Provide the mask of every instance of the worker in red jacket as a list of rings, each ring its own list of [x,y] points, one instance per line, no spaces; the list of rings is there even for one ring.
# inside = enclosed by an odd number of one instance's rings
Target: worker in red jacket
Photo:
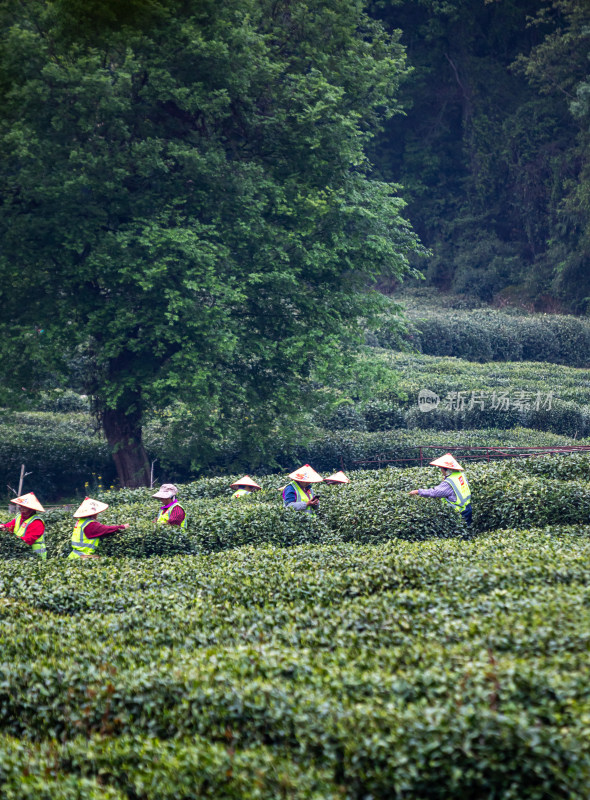
[[[152,521],[158,525],[169,525],[178,527],[184,531],[187,527],[187,518],[185,510],[177,498],[178,488],[172,484],[163,484],[158,491],[151,496],[164,501],[159,511],[158,516]]]
[[[39,558],[46,559],[47,553],[44,536],[45,530],[45,523],[38,514],[46,511],[33,492],[25,494],[10,501],[20,508],[14,519],[9,522],[0,525],[0,530],[12,532],[26,545],[30,547],[32,552]]]
[[[72,550],[68,557],[69,560],[99,558],[97,551],[100,544],[101,538],[129,528],[129,523],[114,525],[104,525],[97,521],[97,515],[109,507],[106,503],[86,497],[73,516],[76,520],[72,535]]]

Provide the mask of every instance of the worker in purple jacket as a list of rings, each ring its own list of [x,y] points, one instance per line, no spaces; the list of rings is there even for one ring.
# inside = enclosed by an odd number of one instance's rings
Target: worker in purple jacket
[[[424,497],[439,498],[445,504],[449,504],[456,512],[461,514],[467,525],[470,526],[472,521],[471,491],[462,467],[458,463],[451,454],[447,454],[429,463],[441,468],[443,479],[439,485],[430,489],[416,489],[409,492],[410,495],[417,495]]]

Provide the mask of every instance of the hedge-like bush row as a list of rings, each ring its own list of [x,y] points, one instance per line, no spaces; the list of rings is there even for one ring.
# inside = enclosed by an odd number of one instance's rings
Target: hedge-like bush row
[[[365,506],[359,500],[369,488],[359,482],[355,487],[344,491],[341,497],[333,490],[324,491],[324,509],[315,517],[284,510],[279,492],[269,490],[264,498],[249,498],[239,502],[224,499],[214,500],[182,500],[191,521],[186,531],[153,525],[154,504],[119,505],[101,516],[103,522],[130,522],[132,528],[101,541],[100,550],[105,556],[142,558],[154,556],[207,553],[244,546],[273,545],[283,547],[309,543],[328,544],[347,541],[376,543],[393,539],[425,540],[434,536],[445,537],[466,534],[460,518],[453,512],[433,504],[420,505],[399,490],[392,495],[388,489],[373,489]],[[71,536],[73,527],[72,510],[53,512],[48,515],[46,537],[49,557],[65,558],[71,550]],[[0,558],[32,559],[32,552],[12,535],[6,534],[0,538]]]
[[[116,470],[106,442],[95,430],[88,414],[26,413],[3,413],[0,417],[0,482],[2,496],[8,492],[7,485],[17,490],[21,466],[24,462],[27,472],[32,473],[25,479],[24,492],[34,490],[40,498],[55,499],[77,493],[85,495],[85,481],[97,485],[99,475],[105,487],[115,482]]]
[[[338,469],[341,457],[347,470],[356,459],[373,459],[392,450],[398,458],[412,457],[416,452],[409,444],[526,444],[567,443],[571,439],[579,440],[590,433],[590,371],[549,364],[511,363],[501,365],[480,365],[454,359],[372,351],[363,357],[394,375],[396,380],[384,380],[372,400],[362,404],[342,403],[332,415],[320,410],[311,424],[302,425],[300,438],[277,433],[265,464],[256,468],[262,471],[280,467],[288,472],[298,463],[313,462],[322,471]],[[100,482],[105,487],[115,482],[115,470],[108,448],[90,416],[79,413],[3,412],[0,416],[0,484],[7,495],[7,485],[17,488],[21,463],[32,474],[26,478],[25,490],[34,488],[46,502],[86,494],[85,482],[92,493]],[[145,439],[150,458],[157,460],[156,473],[161,480],[183,481],[190,480],[194,441],[170,443],[159,418],[146,424]],[[244,473],[253,469],[240,451],[240,444],[229,440],[218,448],[216,467],[223,471],[226,464],[242,464]],[[418,393],[425,388],[438,394],[442,402],[437,410],[424,413],[418,409]],[[463,411],[444,411],[445,399],[453,392],[462,392]],[[507,393],[511,402],[509,410],[491,408],[492,393]],[[470,403],[471,394],[488,393],[483,407]],[[530,408],[518,409],[518,397],[527,395]],[[518,431],[515,426],[537,429],[546,433]],[[553,392],[551,408],[546,407],[548,392]],[[345,397],[351,386],[343,385],[339,390]],[[552,433],[569,437],[559,440],[546,435]],[[460,438],[445,432],[460,429]],[[536,392],[540,392],[541,406],[537,409]]]
[[[535,431],[519,427],[507,430],[500,429],[439,431],[395,430],[370,432],[354,431],[319,431],[309,442],[292,449],[284,466],[310,463],[321,473],[338,469],[341,457],[345,469],[355,468],[355,461],[363,460],[376,462],[365,466],[378,466],[379,460],[391,459],[395,465],[414,464],[419,457],[419,446],[440,448],[444,453],[448,450],[458,453],[457,458],[468,452],[465,447],[507,447],[555,446],[585,443],[548,432]],[[424,450],[424,461],[433,460],[429,454],[438,450]]]
[[[551,391],[554,398],[584,405],[590,405],[590,370],[546,363],[518,362],[479,364],[451,357],[436,357],[403,353],[393,353],[377,349],[372,357],[382,361],[392,370],[400,374],[398,391],[407,394],[407,406],[417,405],[419,390],[426,388],[439,394],[442,401],[449,392],[463,392],[469,402],[472,391],[477,393],[488,391],[488,406],[492,391],[505,392],[515,401],[517,392],[541,393],[543,399]]]
[[[112,506],[101,518],[105,522],[131,523],[130,530],[105,539],[101,544],[101,552],[107,556],[144,558],[154,556],[208,553],[250,545],[288,547],[301,544],[335,544],[343,542],[375,544],[393,539],[423,541],[433,538],[464,537],[501,527],[522,528],[555,524],[582,524],[590,520],[590,457],[585,455],[543,457],[520,461],[465,464],[472,491],[474,520],[472,530],[465,529],[461,516],[440,502],[408,496],[409,489],[437,485],[441,477],[438,469],[429,467],[355,472],[348,486],[320,486],[321,507],[319,514],[312,516],[285,510],[277,488],[281,476],[265,476],[258,479],[264,490],[239,501],[231,499],[230,479],[203,479],[180,487],[180,497],[190,518],[187,531],[153,525],[159,504],[147,489],[104,492],[98,496]],[[46,516],[48,556],[64,558],[69,554],[73,523],[72,508],[51,512]],[[5,534],[0,539],[0,556],[6,558],[33,558],[28,548],[11,535]]]
[[[590,406],[554,399],[550,408],[490,408],[466,405],[462,410],[445,408],[443,405],[423,413],[416,404],[408,408],[402,407],[395,401],[377,400],[366,404],[364,408],[351,408],[347,415],[340,412],[328,420],[328,426],[335,430],[343,430],[345,426],[349,429],[373,432],[400,429],[448,431],[465,430],[506,430],[517,427],[527,428],[537,431],[546,431],[578,440],[590,437]]]
[[[581,370],[552,364],[510,363],[501,366],[490,364],[480,365],[457,359],[375,351],[373,355],[365,357],[398,377],[394,391],[377,392],[371,400],[356,404],[344,403],[322,421],[324,427],[330,430],[376,431],[397,428],[433,428],[439,430],[527,427],[580,438],[586,436],[590,429],[590,370]],[[439,409],[422,412],[419,407],[419,394],[424,388],[439,396]]]
[[[36,745],[5,736],[0,738],[0,757],[3,767],[0,773],[0,791],[7,800],[26,798],[48,800],[124,800],[141,797],[147,800],[174,800],[193,797],[238,798],[257,800],[264,798],[317,798],[319,792],[335,790],[328,773],[309,766],[304,769],[288,760],[275,756],[269,748],[259,747],[236,752],[229,747],[196,737],[180,741],[163,741],[126,736],[109,739],[98,735],[89,740],[81,737],[62,744],[51,742]]]
[[[590,406],[556,400],[550,409],[540,408],[496,410],[475,407],[457,411],[446,410],[439,408],[425,413],[414,407],[402,415],[403,427],[423,430],[432,429],[440,431],[484,429],[488,428],[507,429],[518,427],[533,429],[537,431],[547,431],[581,440],[590,436]],[[389,424],[391,416],[386,410],[382,415],[373,414],[373,423],[374,429],[395,427]]]
[[[584,599],[590,579],[590,527],[500,531],[471,540],[392,541],[377,546],[309,544],[289,549],[247,547],[214,555],[76,563],[0,562],[0,793],[5,797],[120,798],[154,800],[206,796],[236,798],[424,797],[435,800],[510,797],[526,800],[585,797],[590,776],[586,655],[590,639],[590,608]],[[369,472],[359,482],[380,483]]]
[[[478,309],[474,311],[447,310],[443,313],[434,309],[411,306],[408,310],[408,331],[401,339],[421,353],[434,356],[451,356],[472,361],[486,362],[493,361],[528,361],[547,362],[578,367],[588,367],[590,363],[590,321],[570,316],[542,314],[534,315],[520,315],[487,309]],[[385,323],[381,329],[368,334],[367,343],[374,346],[399,348],[400,334]]]

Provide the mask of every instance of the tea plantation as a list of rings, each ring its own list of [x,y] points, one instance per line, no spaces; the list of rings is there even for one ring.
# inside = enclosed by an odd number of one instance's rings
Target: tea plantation
[[[590,797],[590,693],[587,670],[590,635],[590,456],[575,455],[469,466],[475,522],[470,532],[436,501],[408,496],[407,489],[434,484],[434,468],[355,472],[350,486],[321,488],[321,510],[315,520],[282,509],[278,491],[283,476],[262,476],[263,491],[242,501],[232,501],[227,478],[202,479],[180,487],[191,522],[185,534],[155,532],[152,521],[157,503],[147,490],[105,492],[101,497],[111,504],[102,521],[130,522],[132,527],[104,544],[102,561],[66,562],[72,525],[71,510],[52,510],[47,516],[50,559],[44,564],[30,559],[7,534],[0,539],[0,794],[7,798],[158,800],[165,798],[457,798],[464,800],[505,798],[581,798]]]

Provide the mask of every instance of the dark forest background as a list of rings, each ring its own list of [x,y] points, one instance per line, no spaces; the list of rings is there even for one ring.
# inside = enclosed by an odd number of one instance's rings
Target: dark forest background
[[[430,283],[440,289],[477,294],[483,301],[525,305],[535,310],[586,313],[590,296],[590,156],[590,79],[589,75],[590,5],[587,0],[558,0],[544,4],[534,0],[388,0],[372,3],[371,11],[390,29],[400,28],[412,73],[401,88],[406,115],[389,119],[372,158],[383,177],[402,184],[408,217],[433,256],[421,265]]]

